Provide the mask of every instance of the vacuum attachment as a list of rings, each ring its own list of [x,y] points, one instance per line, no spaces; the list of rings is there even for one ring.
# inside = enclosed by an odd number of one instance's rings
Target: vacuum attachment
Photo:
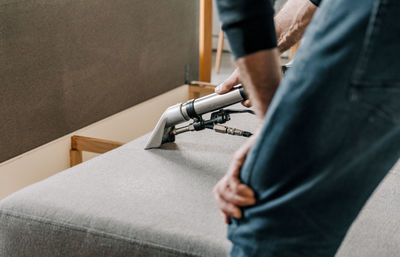
[[[229,120],[230,118],[229,114],[234,113],[248,112],[253,113],[249,110],[240,111],[228,110],[222,110],[226,107],[243,101],[249,98],[240,84],[228,93],[220,95],[215,93],[196,99],[192,99],[185,103],[180,103],[176,105],[169,107],[162,115],[151,135],[144,149],[158,148],[164,143],[175,141],[175,136],[184,132],[201,130],[206,128],[213,129],[218,132],[242,136],[250,136],[251,133],[244,131],[219,125]],[[211,119],[206,121],[202,119],[202,115],[216,110],[220,110],[211,114]],[[175,126],[192,119],[194,122],[182,128],[175,128]]]

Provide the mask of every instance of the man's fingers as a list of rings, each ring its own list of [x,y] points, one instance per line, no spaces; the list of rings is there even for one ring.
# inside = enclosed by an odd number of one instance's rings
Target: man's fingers
[[[228,79],[227,79],[221,84],[215,88],[215,92],[219,94],[223,94],[228,92],[236,85],[240,83],[239,78],[238,72],[236,69],[229,77]]]
[[[227,173],[217,184],[214,188],[214,196],[218,205],[219,209],[227,216],[231,216],[239,219],[242,215],[242,211],[240,210],[239,206],[247,206],[255,204],[256,202],[254,191],[246,185],[241,183],[240,178],[239,180],[240,169],[243,164],[248,152],[253,144],[256,136],[253,136],[235,153],[233,158],[228,169]],[[229,218],[225,218],[225,222],[229,222]]]
[[[225,201],[221,198],[219,197],[217,200],[219,208],[225,215],[234,217],[238,219],[240,219],[242,215],[241,211],[238,207],[233,204],[229,203]]]
[[[245,206],[256,203],[255,202],[255,197],[254,192],[251,188],[246,185],[241,183],[238,177],[231,177],[226,181],[227,183],[227,189],[222,192],[221,193],[223,198],[227,201],[240,206]]]
[[[225,223],[229,225],[231,222],[229,216],[223,213],[222,214],[224,218]]]
[[[244,196],[240,195],[235,192],[228,190],[221,195],[221,198],[226,202],[230,203],[234,205],[241,206],[247,206],[255,204],[255,200],[254,196]]]
[[[225,215],[234,217],[238,219],[241,218],[242,212],[241,214],[241,210],[238,207],[231,203],[227,202],[222,198],[218,188],[216,188],[216,189],[214,192],[214,196],[217,202],[219,208]]]
[[[241,168],[250,149],[252,144],[251,140],[248,140],[240,149],[235,152],[231,162],[229,166],[227,174],[229,174],[232,176],[238,177],[240,172],[240,168]]]
[[[241,183],[239,178],[240,170],[250,149],[252,144],[252,140],[249,140],[235,153],[233,158],[228,169],[227,175],[224,178],[226,185],[230,191],[234,194],[238,195],[239,197],[250,198],[254,198],[254,193],[252,189],[246,185]],[[229,200],[234,200],[234,198],[229,198]],[[239,199],[240,202],[243,199]],[[248,202],[246,199],[246,205]]]
[[[251,106],[251,101],[248,99],[244,101],[242,101],[242,105],[246,107],[251,107],[252,105]]]
[[[239,186],[238,184],[237,193],[240,195],[246,197],[250,197],[254,198],[255,196],[254,191],[248,186],[244,184],[240,184]]]
[[[232,191],[232,193],[236,194],[242,197],[254,197],[254,193],[252,189],[248,186],[242,183],[238,177],[234,176],[230,176],[226,178],[226,182],[227,188],[228,190]]]
[[[225,81],[223,83],[219,85],[215,88],[215,92],[218,94],[224,94],[230,91],[234,86],[238,84],[239,83],[235,83],[233,79],[232,81],[229,80]]]
[[[231,222],[230,217],[223,212],[221,211],[220,213],[223,218],[225,223],[229,225],[230,223],[231,225]]]
[[[234,205],[242,206],[246,206],[251,205],[255,203],[255,198],[253,190],[245,184],[241,184],[239,179],[234,177],[225,176],[217,185],[214,189],[214,194],[218,194],[219,198],[223,199],[226,202],[230,203]]]

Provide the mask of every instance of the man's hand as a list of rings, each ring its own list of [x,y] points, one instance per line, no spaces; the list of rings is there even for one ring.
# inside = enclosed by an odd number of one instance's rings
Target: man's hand
[[[235,86],[241,83],[239,77],[239,71],[240,70],[236,69],[234,71],[223,83],[219,85],[215,88],[215,92],[219,94],[224,94],[228,92]]]
[[[229,224],[229,217],[231,216],[239,219],[242,217],[242,213],[239,207],[249,206],[255,204],[255,198],[253,190],[249,187],[241,182],[239,178],[240,170],[249,151],[253,145],[256,139],[258,133],[256,133],[235,153],[233,158],[231,162],[227,173],[216,185],[213,190],[214,196],[227,224]]]
[[[224,94],[228,92],[235,86],[241,83],[239,76],[239,70],[237,69],[235,69],[233,73],[221,84],[217,87],[215,88],[215,92],[218,94]],[[251,107],[251,103],[249,99],[246,100],[242,102],[242,104],[247,107]]]
[[[301,39],[317,8],[317,7],[308,0],[292,0],[287,2],[274,18],[278,43],[279,54],[281,54],[287,50]],[[238,68],[229,76],[230,77],[216,88],[216,93],[223,94],[228,92],[236,85],[242,83],[242,82],[239,76],[239,70]],[[251,106],[250,99],[243,102],[243,106],[249,107]]]
[[[248,93],[260,122],[262,123],[263,119],[281,79],[280,63],[278,58],[279,54],[287,50],[301,38],[315,11],[316,7],[307,0],[293,0],[287,2],[281,11],[275,17],[276,30],[278,41],[278,49],[267,50],[254,53],[236,60],[237,69],[231,74],[229,78],[216,88],[216,93],[223,94],[229,91],[236,85],[242,83],[245,87]],[[235,154],[226,175],[218,182],[214,189],[214,195],[219,206],[225,218],[226,223],[229,223],[229,217],[241,218],[242,214],[239,207],[251,205],[255,203],[254,192],[247,186],[241,183],[239,179],[240,168],[243,164],[245,159],[255,140],[256,136],[254,134]],[[246,106],[250,106],[250,99],[242,103]]]
[[[248,100],[242,102],[243,105],[247,107],[254,106],[254,110],[261,123],[281,79],[281,71],[279,58],[277,49],[271,49],[262,51],[240,58],[236,60],[237,69],[231,74],[227,80],[226,80],[215,89],[215,92],[219,94],[223,94],[231,90],[237,84],[242,83],[246,90],[249,96]]]

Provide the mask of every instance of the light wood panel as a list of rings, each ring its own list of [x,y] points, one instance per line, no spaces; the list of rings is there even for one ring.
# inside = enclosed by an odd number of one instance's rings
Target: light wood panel
[[[212,0],[200,0],[200,13],[199,44],[199,78],[201,81],[210,82],[211,80],[212,58]]]
[[[82,162],[82,151],[97,153],[101,154],[107,152],[123,145],[123,143],[103,139],[87,137],[75,135],[71,137],[70,161],[70,166],[72,167]]]
[[[222,29],[220,29],[219,34],[218,40],[218,44],[216,56],[215,68],[215,72],[218,74],[220,70],[220,68],[222,56],[224,41],[224,33]]]
[[[205,95],[214,93],[216,85],[207,82],[197,81],[192,81],[188,88],[188,100],[195,99],[201,97]]]

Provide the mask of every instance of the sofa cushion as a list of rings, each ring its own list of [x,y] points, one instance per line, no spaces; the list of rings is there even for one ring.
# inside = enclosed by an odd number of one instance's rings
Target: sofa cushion
[[[363,209],[356,220],[351,227],[346,236],[337,254],[338,257],[396,257],[400,256],[400,161],[389,173],[376,190]]]
[[[188,256],[227,256],[231,245],[226,238],[226,227],[213,199],[211,191],[214,185],[225,173],[233,152],[244,142],[245,138],[223,135],[211,131],[189,132],[178,136],[176,143],[164,145],[162,149],[142,150],[149,136],[144,136],[121,147],[24,189],[14,194],[0,202],[0,257],[46,257],[69,256],[83,257],[94,256],[155,256],[159,257]],[[354,257],[399,256],[400,248],[400,168],[394,168],[367,204],[349,232],[337,255],[341,257]],[[242,115],[227,124],[252,131],[255,125],[255,117],[248,115]]]
[[[210,130],[188,133],[177,136],[176,143],[165,144],[162,149],[143,150],[148,136],[142,137],[112,151],[53,176],[43,181],[23,189],[0,202],[0,251],[8,257],[37,256],[163,256],[226,256],[231,245],[226,238],[226,227],[213,199],[212,188],[226,171],[232,154],[246,139],[242,137],[218,134]],[[233,119],[239,122],[232,121],[228,124],[253,131],[255,117],[249,114],[237,114]]]

